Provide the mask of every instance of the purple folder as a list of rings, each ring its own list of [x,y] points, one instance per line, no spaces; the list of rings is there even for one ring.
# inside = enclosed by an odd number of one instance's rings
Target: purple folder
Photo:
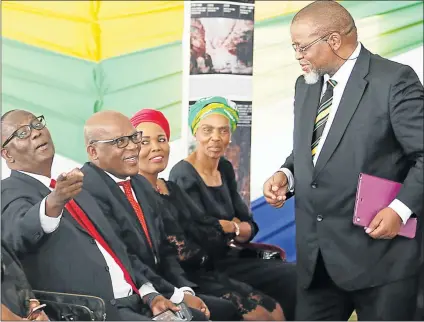
[[[395,199],[402,185],[400,183],[385,179],[361,173],[359,177],[356,198],[353,220],[353,224],[364,227],[368,227],[372,220],[377,214],[381,210],[389,206],[391,202]],[[398,235],[410,238],[414,238],[416,234],[417,224],[417,218],[410,217],[404,226],[403,223]]]

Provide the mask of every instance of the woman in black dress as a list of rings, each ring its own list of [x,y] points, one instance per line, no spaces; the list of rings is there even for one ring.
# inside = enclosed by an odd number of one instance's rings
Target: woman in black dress
[[[205,215],[202,211],[179,186],[172,182],[158,179],[158,174],[166,168],[168,162],[170,147],[168,142],[170,135],[169,124],[161,112],[153,110],[144,109],[137,113],[131,120],[133,124],[139,131],[143,131],[143,135],[139,157],[140,174],[147,178],[157,192],[159,200],[164,210],[162,213],[164,225],[170,243],[174,246],[182,266],[187,273],[190,280],[199,285],[200,290],[204,293],[230,300],[237,308],[240,318],[244,320],[284,320],[284,315],[280,305],[273,298],[257,291],[249,285],[230,278],[224,273],[218,272],[214,267],[215,261],[223,256],[223,252],[232,236],[225,233],[219,221],[212,217]]]
[[[251,212],[238,193],[237,184],[232,164],[227,160],[223,156],[230,142],[232,132],[236,129],[238,120],[238,112],[235,104],[221,97],[210,97],[200,100],[191,106],[189,114],[189,125],[196,140],[196,150],[186,158],[175,165],[171,171],[169,180],[177,183],[208,216],[218,219],[227,235],[232,233],[231,227],[235,226],[236,234],[235,240],[240,243],[247,243],[252,240],[258,231],[258,226],[253,220]],[[285,262],[277,260],[265,260],[258,258],[240,258],[240,252],[225,245],[217,247],[223,247],[221,257],[215,262],[219,270],[238,280],[242,281],[271,296],[281,304],[287,319],[293,318],[294,312],[296,288],[296,277],[295,264]]]

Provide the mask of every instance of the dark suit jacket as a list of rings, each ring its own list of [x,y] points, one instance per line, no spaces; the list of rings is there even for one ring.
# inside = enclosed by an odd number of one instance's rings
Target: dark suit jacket
[[[186,286],[195,288],[197,285],[188,280],[184,271],[179,264],[175,251],[167,241],[162,220],[160,214],[162,210],[157,202],[158,198],[155,193],[150,184],[145,178],[139,175],[131,178],[131,184],[139,203],[142,208],[146,221],[153,245],[153,252],[148,243],[140,223],[135,212],[122,190],[110,176],[101,169],[91,163],[87,163],[81,168],[84,175],[84,186],[96,200],[104,212],[108,214],[107,218],[126,245],[130,253],[138,258],[148,265],[159,275],[166,279],[177,287],[181,287]]]
[[[417,237],[411,240],[403,237],[397,237],[392,240],[374,240],[365,233],[363,228],[352,225],[352,221],[358,177],[361,172],[404,183],[397,197],[420,218],[423,214],[423,88],[416,74],[410,67],[393,62],[371,53],[363,47],[346,86],[334,120],[314,168],[310,149],[314,122],[322,88],[323,80],[314,85],[306,85],[302,76],[296,81],[294,115],[294,135],[293,150],[283,166],[291,170],[295,179],[297,242],[297,266],[299,270],[299,280],[303,287],[307,287],[312,278],[318,251],[320,250],[330,276],[337,285],[348,290],[360,289],[391,282],[416,274],[419,266],[421,232],[417,231]]]
[[[95,242],[85,230],[81,228],[68,212],[64,209],[62,218],[59,227],[53,233],[45,234],[41,226],[39,214],[40,202],[50,193],[49,189],[37,180],[23,173],[12,171],[11,176],[3,180],[1,185],[2,237],[16,254],[21,261],[29,282],[34,289],[70,293],[91,295],[100,297],[105,300],[108,319],[119,319],[113,306],[115,303],[109,271],[104,258]],[[91,220],[106,241],[127,269],[138,288],[150,281],[158,291],[168,295],[173,293],[173,285],[163,285],[162,281],[158,282],[147,266],[139,261],[130,260],[124,245],[116,235],[93,198],[87,192],[83,191],[74,199]]]

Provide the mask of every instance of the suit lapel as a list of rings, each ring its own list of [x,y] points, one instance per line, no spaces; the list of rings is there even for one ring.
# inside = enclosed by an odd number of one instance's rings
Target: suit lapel
[[[152,208],[149,204],[143,201],[148,200],[144,191],[143,182],[138,179],[133,177],[131,180],[131,184],[135,193],[138,202],[143,212],[152,242],[155,252],[159,254],[156,241],[158,240],[157,231],[155,223],[155,220]],[[147,187],[148,189],[152,189],[151,187]],[[153,200],[150,202],[154,202]]]
[[[116,200],[119,204],[127,212],[134,224],[136,228],[140,233],[146,249],[151,249],[144,235],[143,229],[138,219],[138,217],[135,211],[128,200],[125,194],[114,180],[107,175],[104,171],[91,163],[88,163],[82,168],[87,167],[88,171],[92,171],[96,172],[105,183],[112,193]],[[145,214],[149,211],[144,212],[145,208],[149,207],[145,207],[141,204],[142,200],[146,200],[140,192],[137,193],[136,189],[134,189],[134,185],[132,185],[138,201],[145,215],[145,217],[151,217]],[[155,245],[154,241],[155,239],[155,228],[149,230],[153,244]],[[148,228],[153,227],[151,221],[146,218]],[[112,203],[113,201],[109,201]]]
[[[301,94],[296,103],[296,108],[300,108],[299,115],[297,118],[297,127],[300,130],[297,134],[298,144],[300,155],[300,160],[305,160],[312,176],[313,166],[311,148],[311,144],[314,124],[322,90],[323,79],[322,76],[317,83],[312,85],[304,85],[303,95]]]
[[[51,191],[42,183],[38,180],[24,173],[18,171],[12,170],[11,171],[11,177],[24,181],[25,183],[33,187],[39,194],[42,199],[49,195]]]
[[[30,185],[40,194],[40,198],[42,199],[49,195],[51,192],[51,190],[38,180],[26,174],[22,173],[18,171],[12,170],[11,173],[11,177],[17,178],[17,179],[21,180]],[[85,229],[78,224],[69,213],[65,208],[63,211],[64,218],[65,216],[73,225],[86,234],[88,234]]]
[[[369,72],[370,54],[363,46],[361,52],[351,74],[344,91],[334,119],[317,161],[314,171],[314,180],[325,166],[336,149],[345,132],[348,125],[359,104],[368,83],[365,77]]]

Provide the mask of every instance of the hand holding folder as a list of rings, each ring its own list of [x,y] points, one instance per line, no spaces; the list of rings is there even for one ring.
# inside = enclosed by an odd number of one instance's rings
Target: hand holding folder
[[[376,215],[383,209],[389,206],[389,205],[396,197],[401,187],[401,184],[393,181],[361,173],[359,177],[353,220],[353,224],[364,227],[368,227]],[[417,218],[410,217],[405,225],[402,224],[398,235],[410,238],[414,238],[416,234],[417,222]]]

